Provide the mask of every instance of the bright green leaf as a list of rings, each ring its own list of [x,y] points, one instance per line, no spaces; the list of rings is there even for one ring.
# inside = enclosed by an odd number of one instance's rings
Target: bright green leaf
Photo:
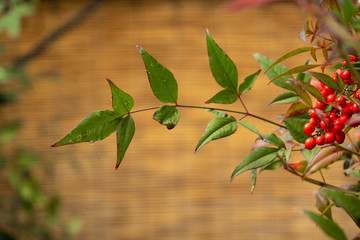
[[[241,95],[247,92],[251,89],[261,70],[259,70],[253,74],[250,75],[245,78],[243,84],[242,82],[239,86],[238,92],[240,96]]]
[[[116,170],[124,157],[125,153],[128,148],[131,141],[134,135],[135,131],[135,124],[133,119],[130,115],[125,116],[127,117],[122,118],[116,129],[117,143],[117,157]]]
[[[207,109],[205,110],[213,114],[214,116],[219,117],[228,117],[233,118],[232,116],[226,113],[222,112],[212,109]]]
[[[261,171],[266,170],[275,170],[279,169],[283,167],[283,163],[282,160],[276,160],[272,162],[270,162],[270,163],[266,165],[261,168]]]
[[[310,211],[306,210],[302,211],[311,218],[327,235],[333,239],[338,240],[347,240],[347,239],[344,232],[336,223],[331,220],[325,218],[320,215]]]
[[[281,74],[289,70],[284,66],[280,64],[277,64],[267,71],[266,73],[269,79],[272,79]],[[260,54],[256,53],[257,54],[253,54],[253,55],[258,62],[262,69],[263,70],[265,70],[269,68],[270,65],[274,63],[274,61]],[[274,84],[278,86],[291,91],[295,91],[292,86],[287,83],[288,79],[294,77],[291,75],[286,75],[288,76],[283,76],[273,81]]]
[[[270,105],[275,104],[286,104],[295,102],[299,100],[301,98],[298,95],[292,92],[283,92],[277,96],[270,104]]]
[[[141,53],[145,66],[147,70],[147,73],[151,88],[154,94],[158,100],[164,103],[176,103],[178,95],[178,86],[176,81],[172,73],[166,68],[154,59],[150,54],[145,51],[142,47],[138,46],[139,52]]]
[[[278,147],[283,148],[285,149],[286,147],[285,148],[285,143],[277,136],[273,133],[269,133],[271,134],[262,134],[262,137],[268,142]]]
[[[258,129],[252,124],[244,120],[240,120],[242,121],[238,121],[237,123],[242,126],[255,133],[261,137],[261,135]]]
[[[92,142],[96,141],[101,140],[107,137],[116,130],[119,122],[120,122],[121,118],[120,118],[122,114],[115,112],[107,110],[101,110],[99,111],[95,111],[87,115],[72,131],[59,141],[52,145],[52,147],[55,147],[84,142]]]
[[[113,110],[116,112],[118,112],[123,115],[127,114],[130,112],[134,105],[134,101],[132,97],[131,96],[120,89],[109,79],[107,79],[108,82],[110,86],[112,94],[112,102]]]
[[[302,127],[298,127],[301,126],[303,126],[309,120],[309,116],[308,114],[305,114],[297,116],[287,118],[284,122],[287,128],[290,132],[294,139],[300,143],[304,143],[304,142],[308,137],[309,136],[305,134]]]
[[[238,83],[238,73],[235,65],[225,52],[220,48],[210,35],[208,31],[206,31],[206,36],[207,46],[210,64],[210,66],[213,76],[219,85],[226,89],[230,89],[236,92]]]
[[[233,91],[228,89],[226,89],[217,93],[217,94],[207,101],[205,102],[208,103],[214,103],[227,104],[231,104],[235,102],[238,98],[237,94]]]
[[[236,119],[227,117],[218,117],[214,119],[207,125],[207,126],[205,131],[199,141],[196,147],[195,152],[197,151],[206,144],[213,140],[229,136],[236,132],[237,128],[236,121]]]
[[[322,151],[322,148],[318,146],[317,146],[311,150],[309,150],[305,148],[302,151],[302,153],[308,163],[309,163],[313,160],[314,156],[316,156],[321,149]]]
[[[303,72],[301,72],[297,74],[296,79],[303,82],[310,83],[311,81],[311,75],[308,74]],[[306,61],[305,65],[309,65],[310,64],[310,60]]]
[[[360,199],[352,194],[346,193],[342,191],[329,190],[325,189],[319,189],[318,192],[323,195],[328,197],[332,200],[339,206],[343,208],[350,216],[359,228],[360,226]]]
[[[278,150],[277,148],[261,147],[260,147],[249,153],[243,160],[235,169],[232,174],[231,179],[233,179],[238,175],[248,170],[254,169],[265,166],[276,158]]]
[[[159,122],[160,124],[165,125],[166,125],[169,130],[174,128],[177,124],[179,120],[180,116],[178,109],[177,110],[176,106],[170,106],[166,105],[158,108],[158,110],[154,113],[153,118],[155,120]]]

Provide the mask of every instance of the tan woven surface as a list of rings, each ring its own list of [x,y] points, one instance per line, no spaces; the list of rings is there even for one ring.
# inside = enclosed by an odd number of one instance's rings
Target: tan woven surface
[[[251,53],[259,52],[274,59],[302,44],[297,35],[302,26],[302,15],[294,5],[282,4],[232,13],[224,11],[220,1],[107,1],[78,25],[63,36],[26,66],[32,80],[32,87],[23,94],[18,102],[2,109],[1,118],[5,121],[23,119],[23,127],[16,143],[20,147],[31,149],[42,156],[44,167],[53,167],[53,172],[46,175],[45,187],[51,192],[61,192],[65,217],[75,214],[83,218],[83,230],[78,239],[207,239],[324,239],[325,235],[306,217],[299,210],[303,208],[314,210],[314,197],[310,194],[314,187],[282,171],[260,173],[255,193],[250,195],[251,179],[248,172],[229,183],[230,176],[234,168],[249,151],[257,135],[241,128],[229,138],[212,142],[195,154],[194,149],[212,115],[202,110],[180,109],[181,116],[179,125],[171,131],[152,120],[152,111],[135,114],[136,133],[124,160],[118,170],[114,170],[116,159],[115,135],[93,145],[86,143],[52,149],[50,145],[65,135],[88,113],[95,110],[111,108],[110,90],[104,78],[110,78],[116,84],[135,98],[135,109],[161,105],[151,93],[141,58],[135,46],[140,44],[159,61],[173,71],[179,86],[179,104],[201,105],[220,89],[212,78],[209,68],[205,42],[205,31],[207,27],[214,38],[230,56],[238,67],[240,80],[259,68]],[[24,53],[84,5],[86,1],[48,1],[41,4],[38,12],[24,22],[22,37],[11,43],[4,35],[0,36],[0,42],[6,43],[5,60],[9,61]],[[282,91],[273,85],[267,85],[268,80],[261,74],[253,90],[244,96],[249,111],[274,120],[276,115],[284,111],[286,106],[267,106]],[[350,236],[356,227],[340,212],[334,214]],[[336,184],[345,182],[342,176],[335,171],[331,171],[325,176]],[[273,126],[252,120],[262,133],[274,131]],[[298,60],[285,62],[289,67],[306,61],[305,55]],[[242,110],[240,103],[230,108]],[[334,165],[331,170],[342,166]]]

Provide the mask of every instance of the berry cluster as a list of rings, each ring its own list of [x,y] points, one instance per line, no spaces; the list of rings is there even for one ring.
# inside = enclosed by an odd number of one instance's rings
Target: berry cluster
[[[344,91],[338,93],[333,89],[320,82],[319,89],[326,101],[321,101],[317,100],[314,107],[309,110],[310,118],[308,122],[303,126],[303,130],[306,135],[311,135],[305,142],[305,147],[310,150],[314,148],[317,145],[321,146],[325,144],[332,144],[336,142],[340,144],[344,142],[345,138],[344,130],[353,115],[360,112],[359,105],[354,102],[354,98],[360,100],[360,93],[354,85],[354,81],[350,72],[346,68],[346,61],[342,61],[342,67],[336,70],[333,77],[334,81],[336,81],[341,78],[345,86]],[[358,61],[358,57],[350,56],[351,63]],[[355,88],[355,90],[350,90]]]

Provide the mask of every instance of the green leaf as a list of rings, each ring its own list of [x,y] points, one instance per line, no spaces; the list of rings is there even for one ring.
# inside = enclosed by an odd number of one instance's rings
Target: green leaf
[[[127,117],[122,118],[118,125],[116,130],[117,142],[117,158],[116,169],[118,168],[121,162],[124,157],[125,153],[128,148],[131,141],[134,135],[135,131],[135,126],[134,121],[130,114],[126,116]]]
[[[308,114],[304,114],[302,115],[296,116],[287,118],[284,122],[287,128],[290,132],[294,139],[300,143],[304,143],[305,141],[308,137],[303,131],[303,128],[299,126],[303,126],[306,122],[307,123],[309,119],[309,115]]]
[[[265,72],[266,72],[274,66],[279,63],[291,57],[304,52],[310,51],[314,49],[316,49],[317,48],[309,47],[301,47],[303,48],[299,48],[294,50],[287,53],[281,57],[268,67]]]
[[[316,206],[320,212],[320,213],[326,217],[330,220],[332,220],[332,216],[331,205],[327,197],[324,196],[318,193],[316,193],[315,196],[316,202]]]
[[[195,152],[196,152],[202,147],[206,144],[213,140],[229,136],[236,132],[237,128],[236,121],[236,119],[227,117],[218,117],[214,119],[207,125],[207,126],[205,131],[199,141],[196,147]]]
[[[255,189],[257,178],[257,169],[252,169],[251,172],[252,184],[251,189],[251,193],[253,193]]]
[[[261,171],[266,170],[275,170],[279,169],[283,167],[283,163],[282,160],[275,160],[277,161],[273,161],[266,165],[261,168]]]
[[[283,92],[277,96],[270,104],[270,105],[275,104],[286,104],[295,102],[299,100],[301,98],[298,95],[292,92]]]
[[[350,174],[360,179],[360,170],[351,170],[349,169],[344,171],[348,174]]]
[[[252,124],[244,120],[240,120],[242,121],[238,121],[237,123],[242,126],[255,133],[261,137],[262,137],[258,129]]]
[[[285,147],[285,143],[277,136],[273,133],[269,133],[271,134],[262,134],[262,136],[265,140],[271,144],[272,144],[281,148],[285,148],[283,149],[287,148]]]
[[[226,113],[212,109],[206,109],[206,111],[210,112],[212,114],[217,117],[228,117],[233,118],[232,116]]]
[[[142,47],[138,46],[139,52],[141,53],[145,66],[147,70],[147,73],[151,88],[154,94],[158,100],[164,103],[176,103],[178,95],[178,86],[176,81],[172,73],[166,68],[154,59],[150,54],[145,51]]]
[[[315,87],[308,83],[300,81],[296,81],[296,83],[300,85],[305,89],[313,96],[317,99],[323,102],[325,102],[325,100],[323,96],[319,90]]]
[[[320,66],[319,64],[312,65],[308,64],[310,65],[301,65],[288,70],[285,72],[276,76],[269,81],[272,82],[277,79],[282,77],[290,75],[296,73],[301,73],[313,68]]]
[[[319,189],[318,192],[323,195],[328,197],[333,201],[339,206],[343,208],[350,216],[356,224],[359,228],[360,226],[360,199],[355,196],[351,194],[346,193],[342,191],[329,190],[325,189]]]
[[[302,153],[308,163],[311,163],[309,162],[313,161],[314,156],[316,156],[322,149],[322,148],[318,146],[316,147],[311,150],[309,150],[305,148],[302,151]]]
[[[287,148],[284,152],[283,157],[283,159],[284,161],[286,165],[287,165],[290,159],[292,151],[292,147]]]
[[[250,75],[245,78],[243,83],[240,84],[238,90],[239,95],[241,95],[247,92],[251,89],[261,70],[259,70],[253,74]]]
[[[87,115],[72,131],[59,141],[52,145],[52,147],[55,147],[84,142],[92,142],[96,141],[101,140],[107,137],[116,130],[119,123],[121,119],[122,114],[115,112],[107,110],[101,110],[99,111],[95,111]]]
[[[342,2],[343,6],[343,10],[345,19],[350,22],[351,22],[353,18],[356,14],[358,9],[357,8],[352,2],[351,0],[346,0]]]
[[[311,75],[307,74],[308,73],[300,72],[302,73],[298,73],[296,77],[296,79],[303,82],[310,83],[311,81]],[[310,60],[306,61],[305,65],[309,65],[310,64]]]
[[[303,102],[296,102],[292,104],[291,104],[289,108],[284,116],[281,121],[282,122],[284,122],[287,118],[295,116],[302,115],[308,112],[308,111],[311,107],[302,103]],[[301,128],[302,130],[302,127]]]
[[[206,31],[206,35],[207,47],[209,58],[210,64],[210,68],[214,77],[218,84],[224,88],[232,90],[236,92],[238,83],[238,73],[235,65],[225,52],[219,47],[210,35],[208,31]]]
[[[207,101],[205,102],[208,103],[212,103],[229,104],[234,103],[238,98],[237,94],[234,91],[226,89],[217,93],[217,94]]]
[[[131,96],[120,89],[109,79],[107,79],[108,82],[110,86],[112,94],[112,102],[113,110],[116,112],[118,112],[123,115],[127,114],[130,112],[134,105],[134,101],[132,97]]]
[[[280,64],[277,64],[267,71],[266,73],[269,79],[272,79],[281,74],[289,70],[284,66]],[[262,69],[263,70],[265,70],[269,68],[270,65],[274,63],[274,61],[260,54],[256,53],[257,54],[253,54],[253,55],[258,62]],[[278,86],[291,91],[295,91],[292,86],[287,83],[287,82],[289,78],[294,78],[290,75],[286,75],[288,76],[283,76],[273,81],[274,84]]]
[[[276,148],[264,147],[260,147],[249,153],[243,160],[235,169],[232,174],[231,179],[232,180],[233,179],[238,175],[248,170],[255,169],[266,165],[275,159],[277,155],[278,149]]]
[[[301,87],[297,85],[293,82],[290,82],[290,83],[294,88],[298,94],[301,99],[302,99],[304,103],[308,105],[310,107],[312,107],[312,100],[308,93]]]
[[[308,73],[312,76],[316,78],[326,85],[327,86],[335,90],[341,90],[338,85],[333,79],[333,78],[327,75],[322,73],[314,72],[309,71]]]
[[[154,113],[153,118],[155,120],[159,122],[160,124],[165,125],[166,125],[169,130],[174,128],[177,124],[179,120],[180,117],[178,109],[177,110],[176,106],[170,106],[166,105],[158,108],[158,110]]]
[[[303,210],[303,212],[311,218],[327,235],[333,239],[338,240],[347,240],[347,239],[344,232],[336,223],[331,220],[325,218],[320,215],[313,212],[307,210]]]

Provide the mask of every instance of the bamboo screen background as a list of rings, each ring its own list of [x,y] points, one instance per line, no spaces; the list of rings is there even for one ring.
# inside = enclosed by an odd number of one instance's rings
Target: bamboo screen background
[[[254,195],[250,194],[251,178],[248,172],[229,183],[230,176],[234,168],[250,150],[257,135],[241,128],[231,137],[212,142],[195,154],[194,149],[212,115],[202,110],[180,109],[180,121],[177,127],[171,131],[152,120],[152,111],[135,114],[136,133],[124,160],[117,171],[114,170],[116,159],[115,135],[93,145],[86,143],[58,148],[48,147],[72,129],[89,112],[102,109],[111,109],[111,94],[105,78],[109,78],[119,87],[135,98],[135,109],[161,105],[151,93],[142,59],[135,46],[140,45],[174,73],[179,85],[179,104],[201,105],[221,89],[213,79],[209,69],[205,38],[205,28],[209,30],[214,39],[231,56],[238,68],[240,80],[260,68],[251,54],[258,52],[273,59],[303,44],[297,37],[303,23],[303,15],[293,4],[279,4],[236,12],[226,12],[223,7],[223,1],[106,1],[80,23],[67,32],[27,65],[33,86],[15,103],[0,110],[3,122],[22,119],[22,128],[15,145],[35,151],[43,159],[38,169],[49,169],[44,175],[43,170],[38,171],[48,192],[58,192],[62,198],[63,218],[75,215],[82,217],[83,227],[79,239],[304,239],[307,231],[313,234],[306,239],[324,239],[325,235],[305,216],[301,213],[300,209],[315,210],[312,192],[316,188],[282,171],[260,173]],[[35,44],[84,6],[87,1],[42,1],[36,14],[24,20],[21,38],[11,42],[4,34],[0,39],[7,47],[4,60],[8,62],[30,50]],[[267,85],[268,79],[261,73],[252,91],[245,95],[244,100],[250,112],[272,119],[285,110],[286,106],[267,106],[282,90],[272,85]],[[350,237],[357,227],[340,211],[334,213]],[[332,166],[326,178],[338,185],[346,182],[338,172],[340,164]],[[248,119],[264,133],[272,132],[275,127],[252,119]],[[308,60],[305,55],[285,63],[289,66],[295,66]],[[242,110],[240,103],[230,108]]]

